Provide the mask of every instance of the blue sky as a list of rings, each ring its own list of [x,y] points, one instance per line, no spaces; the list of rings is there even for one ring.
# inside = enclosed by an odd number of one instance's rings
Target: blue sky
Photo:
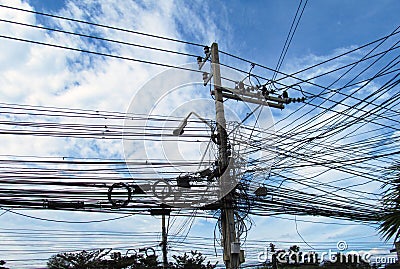
[[[29,1],[29,2],[36,10],[41,11],[57,11],[65,6],[66,1],[62,0],[53,1],[51,0],[45,0],[41,1],[39,0],[35,0],[33,1]]]
[[[278,59],[298,5],[298,1],[281,0],[267,1],[125,1],[23,0],[0,0],[0,4],[18,7],[85,20],[208,45],[215,41],[219,43],[219,49],[272,68],[276,66]],[[6,40],[0,40],[0,49],[5,52],[0,58],[0,102],[9,103],[126,112],[135,93],[164,68],[72,52],[58,49]],[[392,0],[372,1],[325,1],[309,0],[285,59],[281,71],[293,72],[353,47],[359,46],[389,34],[398,26],[399,1]],[[247,262],[256,262],[256,254],[272,241],[285,248],[291,242],[296,242],[307,249],[299,234],[312,246],[321,250],[335,249],[335,242],[345,240],[356,249],[382,247],[375,227],[320,217],[297,217],[297,224],[291,216],[284,215],[282,219],[271,217],[253,217],[254,225],[248,236],[249,242],[243,247],[248,250]],[[108,222],[91,224],[65,224],[35,220],[2,211],[0,230],[12,229],[65,230],[83,234],[71,245],[53,236],[51,240],[33,241],[41,260],[37,261],[39,267],[50,254],[42,253],[47,247],[63,251],[81,248],[103,247],[98,245],[100,238],[84,241],[84,234],[93,231],[121,232],[154,232],[153,245],[159,240],[160,222],[159,218],[138,216]],[[32,156],[114,158],[123,158],[123,146],[120,140],[113,141],[76,139],[56,139],[49,137],[3,136],[4,146],[0,151],[2,155]],[[89,48],[149,61],[161,62],[174,65],[194,62],[192,58],[147,51],[142,49],[98,42],[89,42],[85,39],[9,25],[4,22],[0,24],[0,35],[10,35],[68,46]],[[201,53],[201,49],[179,44],[104,30],[95,30],[87,26],[79,27],[71,23],[36,17],[32,15],[0,8],[0,19],[10,19],[27,23],[58,27],[72,31],[86,31],[110,38],[196,54]],[[190,226],[184,216],[175,220],[170,232],[184,236],[190,227],[188,244],[196,244],[195,236],[213,237],[215,219],[198,219]],[[23,212],[30,216],[67,221],[86,221],[112,218],[119,215],[36,210]],[[0,259],[10,260],[9,266],[16,265],[20,268],[33,268],[14,261],[22,251],[28,251],[32,246],[24,246],[23,241],[27,234],[14,237],[1,235],[16,252],[6,251],[7,245],[0,245]],[[201,239],[206,253],[213,259],[220,261],[221,257],[213,257],[213,240]],[[187,246],[175,237],[171,242],[171,252],[187,250]],[[296,105],[281,111],[272,111],[276,121],[295,110]],[[248,71],[251,65],[222,57],[227,63]],[[119,247],[129,246],[129,240],[122,240],[114,243]],[[363,56],[357,54],[343,60],[342,64]],[[263,69],[254,68],[258,75],[269,76]],[[178,98],[174,102],[187,103],[188,96]],[[146,240],[137,235],[135,243]],[[315,93],[320,90],[311,88],[306,88]],[[325,79],[333,81],[335,74]],[[231,103],[230,109],[234,110],[236,105]],[[107,119],[100,124],[108,124]],[[170,113],[167,106],[165,113]]]
[[[338,48],[364,44],[376,37],[392,31],[398,26],[396,16],[399,6],[398,1],[350,1],[340,0],[338,1],[309,1],[298,28],[288,53],[288,57],[301,57],[305,54],[314,54],[319,55],[328,54]],[[231,28],[230,34],[234,42],[231,50],[238,48],[238,52],[245,58],[264,63],[269,66],[275,66],[297,8],[298,1],[284,1],[240,1],[230,1],[228,5],[224,0],[217,2],[226,8],[226,12],[223,16],[228,22]]]

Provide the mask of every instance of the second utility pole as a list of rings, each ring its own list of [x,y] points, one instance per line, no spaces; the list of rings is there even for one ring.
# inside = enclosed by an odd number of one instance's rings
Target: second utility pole
[[[223,96],[220,71],[218,47],[217,43],[213,43],[211,47],[211,54],[212,72],[214,83],[216,117],[216,125],[220,143],[219,146],[219,153],[220,169],[224,169],[228,167],[220,177],[220,184],[222,191],[224,184],[230,185],[232,180],[230,177],[228,149],[228,140],[226,128],[226,123],[224,111]],[[232,193],[231,192],[222,198],[221,218],[222,234],[222,241],[224,253],[223,258],[227,269],[238,269],[240,264],[239,259],[240,248],[239,246],[239,254],[236,247],[239,243],[238,239],[236,235],[234,214],[233,199]]]
[[[162,214],[162,245],[163,263],[163,269],[167,269],[168,267],[167,250],[167,240],[166,223],[166,219],[165,214],[166,213]]]

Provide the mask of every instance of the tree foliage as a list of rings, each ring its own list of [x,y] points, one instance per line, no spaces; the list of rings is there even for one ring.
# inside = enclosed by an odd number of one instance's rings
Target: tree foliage
[[[217,265],[217,263],[213,264],[209,261],[205,264],[204,264],[206,257],[202,256],[201,252],[195,251],[191,251],[190,254],[184,253],[184,255],[179,256],[173,255],[175,262],[174,264],[170,264],[170,267],[176,269],[214,269]]]
[[[120,252],[116,252],[110,253],[112,250],[98,249],[100,250],[88,251],[84,251],[72,253],[62,253],[52,256],[48,261],[47,265],[49,269],[120,269],[138,269],[157,268],[157,255],[151,255],[147,256],[135,254],[128,256],[122,256]],[[110,258],[108,259],[105,257],[109,254]]]
[[[383,214],[381,218],[381,222],[379,227],[379,231],[384,239],[387,241],[394,237],[394,241],[396,242],[399,236],[400,232],[400,164],[396,164],[391,166],[386,173],[386,177],[385,178],[387,182],[382,187],[384,190],[383,208],[384,206]]]
[[[109,254],[110,250],[100,249],[99,250],[89,251],[85,250],[77,253],[63,253],[55,255],[49,259],[47,264],[49,269],[58,269],[79,268],[90,269],[101,268],[102,258],[108,254]]]
[[[89,251],[85,251],[70,253],[60,253],[53,256],[49,259],[47,265],[49,269],[147,269],[152,268],[150,269],[162,268],[159,263],[156,255],[144,255],[135,253],[135,254],[127,256],[122,256],[120,252],[111,252],[111,250],[99,249],[100,250]],[[169,264],[169,269],[214,269],[216,265],[209,262],[205,263],[206,258],[202,256],[202,254],[196,251],[191,251],[190,254],[185,253],[184,255],[180,256],[173,255],[175,262]]]

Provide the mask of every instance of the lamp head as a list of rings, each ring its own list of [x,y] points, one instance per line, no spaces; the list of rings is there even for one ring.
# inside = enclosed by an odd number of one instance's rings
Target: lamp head
[[[182,122],[178,128],[173,130],[173,135],[175,136],[179,136],[183,134],[184,132],[184,128],[186,127],[187,123],[187,119],[186,119],[183,121]]]
[[[178,128],[174,130],[173,131],[173,135],[176,136],[180,136],[184,133],[184,129],[182,128]]]

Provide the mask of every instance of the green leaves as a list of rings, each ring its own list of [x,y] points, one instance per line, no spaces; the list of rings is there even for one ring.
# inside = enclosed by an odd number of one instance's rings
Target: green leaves
[[[382,237],[386,241],[394,237],[394,241],[396,242],[398,238],[400,231],[400,168],[399,164],[396,164],[390,167],[389,167],[385,174],[387,181],[381,188],[384,189],[382,202],[384,210],[380,220],[379,232],[381,233]]]
[[[186,252],[183,256],[179,256],[173,255],[173,257],[175,260],[175,264],[171,264],[171,268],[178,269],[213,269],[216,267],[217,263],[215,264],[211,264],[208,260],[207,264],[203,264],[206,258],[202,256],[201,252],[195,251],[191,251],[189,256]]]
[[[129,256],[122,256],[121,253],[117,252],[110,253],[112,249],[98,249],[100,250],[89,251],[85,251],[70,253],[60,253],[53,256],[49,259],[47,265],[49,269],[148,269],[163,268],[159,264],[156,255],[144,255],[134,254]],[[214,269],[217,264],[211,264],[209,261],[205,264],[205,259],[200,252],[195,251],[191,251],[190,254],[185,253],[184,255],[180,256],[174,255],[175,263],[170,263],[169,268],[174,269]],[[111,259],[107,259],[107,254],[110,254]]]
[[[379,231],[384,239],[387,241],[394,236],[395,236],[394,242],[395,242],[398,238],[400,230],[400,211],[398,210],[392,210],[394,209],[389,210],[387,209],[384,214],[381,218],[381,223],[379,227]]]

